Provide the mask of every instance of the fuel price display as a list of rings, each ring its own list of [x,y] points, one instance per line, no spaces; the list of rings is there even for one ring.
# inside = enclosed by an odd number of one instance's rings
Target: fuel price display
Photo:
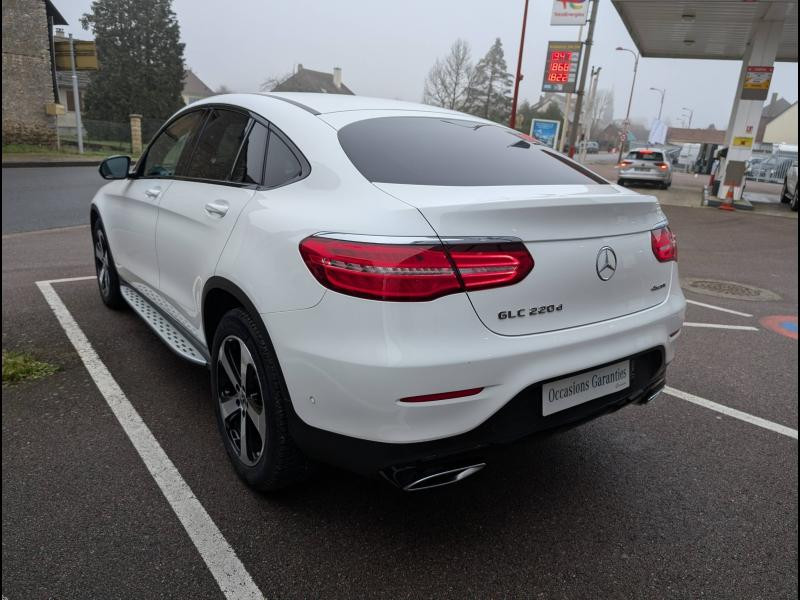
[[[573,93],[576,88],[577,74],[582,46],[581,42],[549,42],[547,53],[542,90],[549,92]]]

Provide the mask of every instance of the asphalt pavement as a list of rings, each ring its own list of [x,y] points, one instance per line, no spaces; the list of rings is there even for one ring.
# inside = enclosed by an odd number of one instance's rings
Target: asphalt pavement
[[[78,225],[89,223],[89,207],[94,194],[105,182],[99,175],[97,166],[81,167],[15,167],[2,169],[2,233],[4,234]]]
[[[264,595],[283,598],[328,597],[797,598],[797,386],[798,342],[761,324],[779,315],[798,317],[798,221],[710,209],[666,206],[665,210],[679,239],[681,276],[726,280],[769,289],[781,298],[763,303],[686,293],[690,303],[686,321],[702,326],[684,327],[676,359],[668,371],[669,387],[796,431],[794,438],[741,418],[665,394],[647,406],[633,406],[570,431],[528,441],[499,451],[484,471],[458,485],[405,495],[382,483],[328,468],[304,485],[270,496],[252,492],[233,474],[216,429],[206,372],[173,355],[131,311],[108,311],[101,303],[92,279],[51,284],[75,322]],[[2,594],[8,598],[224,598],[217,582],[90,376],[34,282],[92,275],[91,248],[88,226],[3,236],[3,348],[28,351],[59,366],[59,373],[41,381],[4,388],[2,408]],[[753,329],[707,328],[709,324]]]

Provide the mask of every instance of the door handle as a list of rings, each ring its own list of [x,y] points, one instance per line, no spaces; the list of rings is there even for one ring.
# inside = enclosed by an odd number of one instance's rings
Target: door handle
[[[218,200],[205,204],[205,211],[211,216],[220,217],[224,217],[228,211],[229,207],[228,203],[223,200]]]
[[[155,198],[159,196],[161,192],[161,188],[157,187],[155,188],[150,188],[145,190],[145,195],[150,198]]]

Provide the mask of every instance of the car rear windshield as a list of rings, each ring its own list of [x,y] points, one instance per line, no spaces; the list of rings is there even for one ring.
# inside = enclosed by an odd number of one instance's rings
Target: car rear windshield
[[[565,157],[535,142],[529,137],[504,127],[467,120],[436,117],[381,117],[354,122],[342,128],[338,135],[341,146],[357,169],[371,182],[419,185],[460,186],[544,185],[567,184],[608,184],[605,180]]]
[[[648,161],[661,162],[664,160],[662,152],[646,151],[631,151],[627,156],[628,159],[635,160]]]

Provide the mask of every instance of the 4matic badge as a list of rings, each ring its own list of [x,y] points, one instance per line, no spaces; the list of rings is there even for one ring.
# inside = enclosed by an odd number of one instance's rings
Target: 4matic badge
[[[497,318],[501,320],[533,316],[562,311],[563,309],[563,304],[552,304],[528,308],[523,308],[515,310],[500,311]]]

